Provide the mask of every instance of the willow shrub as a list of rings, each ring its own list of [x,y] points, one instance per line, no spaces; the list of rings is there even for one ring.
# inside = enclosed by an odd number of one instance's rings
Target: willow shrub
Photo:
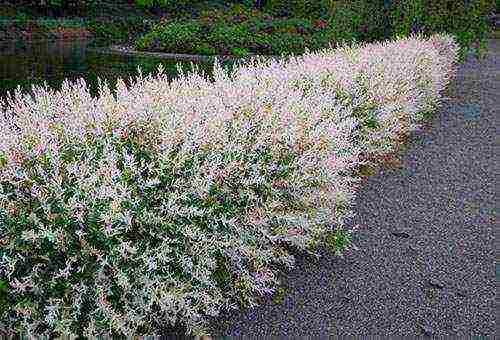
[[[356,170],[366,162],[361,156],[390,152],[396,136],[416,128],[426,112],[435,108],[454,70],[458,47],[451,36],[435,36],[429,39],[417,37],[375,44],[345,46],[278,61],[256,61],[228,72],[215,63],[213,80],[195,70],[170,81],[160,68],[156,76],[139,77],[128,87],[119,79],[115,95],[101,82],[98,97],[91,97],[84,81],[65,82],[59,92],[46,87],[34,87],[32,96],[16,91],[0,108],[0,302],[0,330],[35,335],[138,335],[159,334],[172,326],[184,326],[188,334],[204,334],[208,319],[225,310],[255,305],[259,296],[273,293],[278,284],[277,272],[294,265],[293,251],[317,254],[317,248],[329,243],[339,255],[354,244],[345,244],[353,231],[344,221],[353,216],[354,195],[361,181]]]

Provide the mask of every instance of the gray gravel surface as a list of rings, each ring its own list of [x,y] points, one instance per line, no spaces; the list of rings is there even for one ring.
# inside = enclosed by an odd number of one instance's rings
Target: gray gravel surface
[[[499,253],[494,241],[496,196],[495,178],[496,117],[498,113],[500,93],[500,40],[490,40],[490,51],[484,61],[471,56],[460,66],[456,80],[448,91],[448,98],[434,118],[429,129],[409,139],[409,147],[402,157],[403,168],[385,168],[369,179],[359,193],[356,203],[356,216],[351,223],[361,226],[353,238],[359,251],[349,250],[342,259],[325,253],[320,259],[298,257],[295,269],[284,276],[287,295],[281,303],[269,298],[256,308],[223,316],[215,325],[213,335],[260,337],[264,336],[299,337],[340,335],[473,336],[495,337],[496,292],[499,269],[496,263]]]

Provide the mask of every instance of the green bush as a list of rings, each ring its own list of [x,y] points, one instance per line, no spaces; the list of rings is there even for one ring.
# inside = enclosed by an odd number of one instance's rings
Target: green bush
[[[177,52],[192,53],[196,52],[196,47],[202,44],[203,38],[203,27],[200,23],[193,21],[185,23],[176,22],[167,24],[158,24],[153,27],[152,31],[148,33],[138,40],[135,45],[138,50],[148,50],[170,52]]]
[[[245,57],[249,55],[249,53],[247,49],[245,48],[240,48],[236,47],[231,50],[232,54],[238,57]]]
[[[185,53],[192,53],[208,55],[219,54],[230,54],[242,56],[239,51],[243,50],[247,53],[283,55],[304,53],[306,47],[313,49],[327,47],[333,37],[327,22],[302,18],[274,18],[268,14],[257,10],[248,8],[240,4],[236,4],[225,11],[221,9],[206,10],[201,12],[199,17],[188,21],[160,22],[151,30],[136,41],[135,46],[138,50]]]
[[[266,12],[255,10],[255,1],[237,4],[225,9],[202,10],[199,17],[186,22],[161,24],[136,42],[136,48],[143,50],[153,50],[169,52],[210,54],[219,53],[230,53],[235,49],[246,49],[250,52],[260,54],[303,53],[306,47],[311,50],[321,49],[342,41],[362,41],[371,42],[419,33],[429,36],[436,33],[449,33],[454,35],[461,47],[461,58],[474,44],[478,44],[478,52],[485,50],[485,41],[490,30],[486,16],[495,8],[494,0],[459,1],[449,0],[410,0],[376,1],[356,0],[350,1],[268,0],[265,7]]]
[[[213,31],[209,32],[206,39],[215,47],[220,50],[224,50],[236,48],[242,48],[249,45],[251,43],[253,36],[252,32],[247,24],[223,25],[218,24],[214,27]]]
[[[365,0],[355,0],[348,2],[339,1],[332,7],[329,21],[332,28],[334,37],[338,41],[350,41],[354,40],[359,41],[372,41],[384,39],[384,14],[382,8],[374,4],[367,3]]]
[[[99,40],[123,42],[137,35],[144,34],[150,28],[148,23],[144,21],[141,17],[133,16],[128,17],[122,17],[111,20],[93,19],[88,21],[87,27],[93,34],[94,38]]]
[[[69,19],[61,19],[45,18],[41,18],[37,20],[38,25],[48,30],[52,30],[60,27],[69,28],[81,28],[85,26],[85,22],[81,20]]]
[[[200,0],[135,0],[137,6],[141,8],[148,9],[155,8],[155,7],[169,10],[173,10],[179,7],[185,7],[188,5],[192,5],[196,3],[200,3]]]
[[[333,1],[329,0],[267,0],[264,8],[277,16],[295,17],[316,19],[316,18],[328,16]]]
[[[246,7],[240,4],[235,4],[230,7],[225,9],[221,8],[217,8],[205,9],[200,12],[198,19],[207,24],[214,23],[229,24],[227,23],[233,24],[245,22],[249,21],[264,20],[269,20],[273,18],[267,13],[251,8]]]
[[[461,47],[460,55],[461,59],[476,42],[479,46],[477,52],[482,52],[485,48],[485,41],[490,31],[486,16],[494,10],[494,0],[412,0],[369,1],[362,0],[346,1],[342,0],[333,2],[330,8],[329,22],[334,32],[334,40],[376,41],[391,38],[408,36],[412,33],[421,33],[427,36],[437,33],[448,33],[454,35]]]
[[[99,6],[102,0],[47,0],[43,1],[37,0],[31,0],[23,3],[30,7],[61,11],[71,11],[80,13],[89,9]]]
[[[394,0],[389,8],[388,19],[388,23],[392,37],[401,36],[407,36],[411,33],[421,32],[428,36],[434,33],[441,32],[449,33],[454,35],[461,47],[460,56],[462,59],[475,43],[479,44],[478,53],[484,51],[486,39],[491,29],[488,24],[487,17],[495,8],[494,0],[399,0]]]

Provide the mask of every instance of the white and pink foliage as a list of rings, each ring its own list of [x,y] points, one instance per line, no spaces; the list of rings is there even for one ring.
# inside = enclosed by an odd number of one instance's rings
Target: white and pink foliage
[[[182,322],[191,333],[202,334],[207,315],[217,316],[221,309],[236,308],[238,301],[253,305],[255,295],[272,293],[278,281],[273,265],[293,266],[293,257],[282,247],[285,243],[308,251],[329,232],[343,227],[346,219],[352,217],[356,186],[360,181],[356,171],[363,163],[361,155],[390,153],[398,135],[417,129],[424,113],[434,110],[442,98],[442,91],[453,76],[458,47],[451,36],[441,35],[426,39],[418,37],[325,50],[279,61],[257,62],[239,66],[230,75],[216,62],[213,82],[196,71],[170,81],[160,68],[156,76],[140,77],[128,87],[119,80],[115,95],[103,84],[96,99],[91,97],[84,81],[65,82],[60,91],[35,86],[33,96],[16,92],[0,109],[0,232],[12,241],[15,234],[6,226],[17,217],[20,202],[36,201],[40,208],[26,217],[33,228],[24,232],[22,238],[37,250],[45,238],[50,239],[63,252],[69,248],[67,239],[73,237],[83,244],[82,254],[96,256],[98,265],[92,284],[81,282],[70,287],[67,293],[71,301],[91,300],[93,309],[83,312],[78,304],[68,305],[61,299],[46,299],[47,318],[37,318],[34,307],[17,306],[13,317],[0,321],[0,328],[15,326],[29,332],[38,324],[44,323],[69,334],[67,325],[77,322],[80,313],[87,313],[90,321],[85,330],[90,337],[99,333],[96,319],[107,320],[109,328],[132,336],[138,328]],[[40,283],[39,272],[49,268],[40,263],[22,277],[13,277],[16,267],[28,254],[15,254],[0,244],[0,279],[5,279],[16,294],[22,294]],[[212,209],[184,204],[191,194],[208,201],[215,185],[232,198],[247,197],[247,207],[238,215],[210,217]],[[122,242],[114,246],[112,256],[89,244],[88,212],[94,212],[105,237]],[[66,235],[64,230],[51,224],[56,218],[49,205],[57,201],[66,217],[79,225],[74,235]],[[69,277],[83,266],[83,255],[74,255],[52,272],[54,279]],[[174,178],[168,189],[162,190],[162,171],[169,167],[179,174],[185,161],[192,161],[191,175]],[[213,278],[222,255],[232,279],[224,290]],[[133,229],[159,241],[140,250],[134,241],[123,237]],[[292,155],[288,177],[272,181],[267,173],[282,170],[276,159]],[[130,139],[151,155],[151,159],[141,159],[117,145]],[[107,299],[112,283],[120,286],[122,311],[115,308]],[[179,217],[192,221],[176,229],[176,238],[161,229]],[[260,186],[268,188],[269,196],[266,200],[250,188]],[[378,122],[377,129],[366,129],[364,119],[368,115]],[[204,229],[194,222],[197,217],[205,217],[212,224]],[[146,192],[156,192],[155,203],[145,202]],[[161,268],[179,268],[180,274],[166,272]],[[123,261],[133,261],[134,265],[126,270]],[[68,149],[75,153],[67,158]],[[267,154],[272,160],[264,163]]]

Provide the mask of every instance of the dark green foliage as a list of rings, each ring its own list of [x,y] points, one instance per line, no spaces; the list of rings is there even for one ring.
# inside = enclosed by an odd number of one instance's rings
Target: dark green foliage
[[[295,53],[293,54],[303,53],[306,47],[310,49],[325,47],[331,39],[330,32],[324,30],[317,26],[312,20],[295,18],[271,19],[252,17],[248,14],[249,19],[242,22],[232,21],[223,16],[214,17],[209,20],[202,19],[185,22],[176,22],[156,25],[151,31],[136,42],[136,47],[140,50],[149,50],[176,53],[183,53],[208,54],[232,54],[238,56],[245,56],[249,53],[262,54],[273,54],[277,55]]]
[[[97,5],[99,2],[99,0],[48,0],[44,1],[37,1],[35,2],[41,4],[45,3],[45,6],[50,7],[59,7],[63,8],[78,7],[89,7]]]
[[[369,41],[382,40],[385,38],[384,33],[384,15],[383,8],[372,3],[362,0],[348,1],[350,2],[338,1],[332,6],[329,21],[337,41],[350,41],[354,40],[359,41]]]
[[[478,44],[477,52],[481,52],[485,47],[485,41],[490,30],[486,16],[494,10],[496,0],[432,0],[402,0],[384,1],[380,0],[368,1],[364,0],[340,1],[327,0],[323,1],[301,0],[286,1],[280,0],[269,0],[258,5],[263,5],[264,12],[256,10],[257,1],[243,1],[224,10],[220,8],[201,11],[200,15],[179,22],[171,21],[158,24],[154,29],[136,42],[136,48],[143,50],[211,55],[218,54],[231,54],[243,57],[248,53],[282,55],[303,53],[306,47],[312,51],[342,42],[359,41],[373,42],[418,33],[429,36],[435,33],[446,32],[455,35],[462,48],[461,53],[462,57],[474,44]]]
[[[129,17],[120,17],[112,20],[104,19],[93,19],[88,22],[87,26],[88,30],[92,33],[94,38],[110,42],[115,41],[121,42],[129,39],[147,31],[147,30],[151,28],[148,22],[144,21],[141,17],[135,16],[131,16]]]
[[[387,24],[389,28],[391,36],[405,36],[411,33],[423,33],[427,35],[438,32],[446,32],[454,35],[461,47],[461,57],[463,58],[466,52],[476,43],[478,44],[477,52],[482,52],[485,48],[485,41],[492,28],[488,25],[487,15],[494,11],[495,5],[493,0],[393,0],[387,14]]]
[[[178,12],[191,6],[196,5],[204,1],[200,0],[135,0],[136,6],[143,9],[152,10],[153,12],[157,11],[162,10],[170,12]]]
[[[336,229],[335,231],[328,234],[326,238],[326,242],[329,250],[339,255],[341,255],[344,250],[349,247],[352,241],[352,237],[351,233],[342,229]]]
[[[3,280],[0,280],[0,318],[7,310],[7,302],[8,286],[7,282]]]
[[[37,0],[23,0],[19,1],[9,1],[19,7],[24,7],[34,9],[44,10],[49,11],[48,13],[58,16],[68,14],[75,14],[77,15],[84,14],[90,9],[97,7],[101,4],[101,0],[43,0],[45,1]]]
[[[314,19],[327,17],[329,13],[332,1],[328,0],[267,0],[264,9],[277,16],[293,17],[297,17]]]
[[[207,4],[210,5],[216,4],[225,5],[240,4],[248,8],[262,8],[266,1],[267,0],[236,0],[228,1],[220,0],[216,1],[198,0],[135,0],[135,4],[139,7],[143,8],[148,9],[160,8],[165,10],[174,11],[177,9],[190,7]]]

